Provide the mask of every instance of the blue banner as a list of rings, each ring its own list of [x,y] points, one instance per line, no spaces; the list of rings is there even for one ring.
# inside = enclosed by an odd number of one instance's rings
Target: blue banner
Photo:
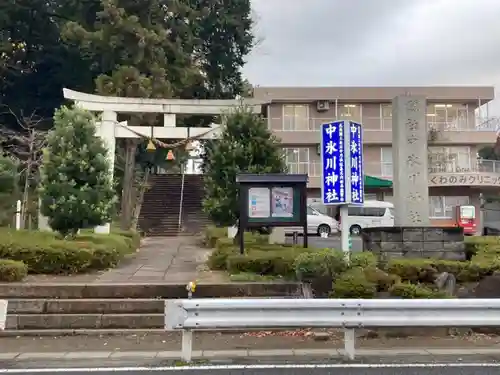
[[[364,182],[363,151],[362,128],[361,124],[349,121],[349,125],[350,141],[349,149],[350,159],[350,198],[352,204],[364,204]]]
[[[338,121],[330,123],[322,124],[321,129],[321,147],[322,179],[321,183],[322,193],[322,203],[326,205],[343,204],[347,203],[346,173],[349,173],[345,169],[345,138],[347,129],[344,129],[344,121]]]

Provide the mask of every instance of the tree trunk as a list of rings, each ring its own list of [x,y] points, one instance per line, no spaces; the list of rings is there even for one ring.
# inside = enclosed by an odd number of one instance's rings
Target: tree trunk
[[[133,191],[134,189],[135,160],[137,147],[137,141],[134,139],[126,139],[124,175],[123,180],[122,192],[121,207],[120,226],[122,230],[129,230],[132,223],[132,219],[134,203]]]
[[[149,186],[149,181],[150,169],[147,167],[142,177],[142,180],[139,185],[138,190],[138,194],[136,200],[133,214],[131,230],[137,230],[138,222],[143,202],[145,193]]]
[[[31,166],[31,160],[28,160],[28,162],[25,174],[25,179],[24,183],[21,207],[21,228],[26,228],[26,224],[28,211],[28,207],[30,182]]]

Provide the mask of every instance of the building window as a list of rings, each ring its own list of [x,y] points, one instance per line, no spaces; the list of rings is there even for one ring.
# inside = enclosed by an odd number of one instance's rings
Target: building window
[[[381,168],[380,175],[383,177],[392,178],[393,174],[393,159],[392,148],[390,147],[381,147]]]
[[[309,125],[309,105],[283,105],[283,131],[306,131],[310,130]]]
[[[289,174],[309,174],[309,148],[285,148],[285,160],[288,170]]]
[[[341,104],[339,105],[338,106],[338,118],[340,119],[344,119],[353,121],[357,122],[361,122],[362,118],[362,106],[359,104]]]
[[[429,147],[428,160],[429,173],[461,173],[471,171],[471,162],[472,160],[470,147],[463,146],[461,147]]]
[[[468,109],[467,105],[457,104],[429,104],[427,107],[427,121],[429,126],[437,130],[446,131],[446,130],[467,129],[468,127],[468,114],[467,116]]]
[[[464,205],[468,205],[470,200],[468,196],[429,196],[429,216],[432,218],[443,218],[450,219],[454,217],[454,211],[456,206]]]
[[[380,107],[381,128],[382,129],[387,130],[391,130],[392,128],[392,104],[381,104]]]

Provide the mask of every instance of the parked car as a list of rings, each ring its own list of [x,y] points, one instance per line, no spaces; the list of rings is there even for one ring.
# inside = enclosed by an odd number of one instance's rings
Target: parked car
[[[322,213],[315,209],[310,206],[307,206],[307,222],[308,226],[307,230],[308,234],[325,235],[329,235],[332,233],[337,232],[337,223],[335,219]],[[302,235],[303,231],[301,227],[285,227],[285,233],[289,234],[295,232],[301,233]]]

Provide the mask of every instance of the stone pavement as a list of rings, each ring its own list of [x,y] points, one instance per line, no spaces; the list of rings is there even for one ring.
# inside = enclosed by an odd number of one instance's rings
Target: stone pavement
[[[156,283],[160,282],[171,283],[187,283],[194,280],[203,283],[218,283],[227,282],[228,278],[224,272],[212,272],[206,267],[205,263],[211,251],[198,245],[196,237],[150,237],[142,240],[141,248],[135,255],[124,261],[116,268],[101,272],[90,274],[63,276],[41,275],[30,275],[25,279],[24,283],[150,283]]]
[[[93,282],[98,283],[152,283],[156,282],[185,283],[196,280],[203,282],[223,282],[221,274],[208,271],[205,264],[211,250],[200,247],[194,237],[150,237],[143,240],[140,250],[132,259],[125,261],[116,268],[106,271]]]

